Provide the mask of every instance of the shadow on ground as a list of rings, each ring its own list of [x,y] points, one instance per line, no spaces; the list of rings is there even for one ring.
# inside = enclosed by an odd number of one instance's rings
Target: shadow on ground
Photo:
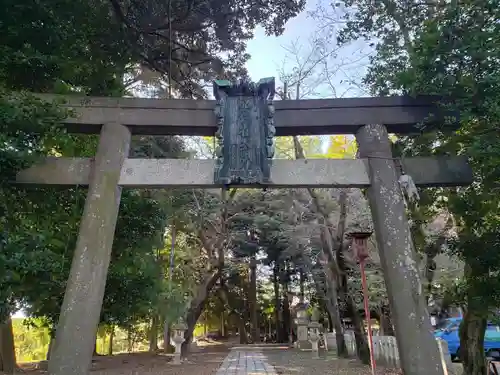
[[[216,373],[220,365],[226,356],[229,350],[225,345],[213,345],[200,348],[190,355],[188,361],[180,365],[175,365],[171,364],[172,356],[159,353],[143,353],[121,354],[110,356],[104,356],[94,357],[91,374],[94,375],[212,375]],[[20,373],[32,375],[47,375],[46,371],[38,369],[36,363],[21,365]]]
[[[333,354],[323,352],[319,359],[314,359],[310,351],[301,351],[294,349],[273,349],[264,351],[269,363],[274,366],[278,374],[287,375],[297,375],[301,374],[314,375],[371,375],[371,371],[369,367],[361,364],[355,359],[350,359],[338,358]],[[377,375],[400,375],[402,371],[395,369],[378,368]]]

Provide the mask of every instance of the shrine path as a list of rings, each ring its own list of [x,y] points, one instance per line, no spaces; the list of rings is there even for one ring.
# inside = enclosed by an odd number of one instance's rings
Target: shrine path
[[[361,364],[356,359],[339,359],[332,353],[327,353],[323,352],[320,359],[315,359],[310,351],[301,351],[294,349],[290,349],[285,346],[270,345],[250,346],[240,346],[233,347],[218,369],[216,375],[334,375],[371,375],[371,371],[368,367]],[[377,370],[377,375],[400,375],[400,370],[382,368]]]
[[[216,375],[276,375],[278,374],[273,366],[269,364],[265,355],[257,348],[240,348],[233,348],[224,360],[217,372]]]

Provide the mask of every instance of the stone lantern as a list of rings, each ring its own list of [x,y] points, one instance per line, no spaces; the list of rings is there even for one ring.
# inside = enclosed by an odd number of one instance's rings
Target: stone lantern
[[[297,347],[302,350],[310,348],[310,344],[308,340],[308,328],[309,320],[307,312],[307,306],[304,304],[298,304],[296,310],[296,318],[295,322],[297,326]]]
[[[320,331],[321,325],[319,322],[319,311],[315,308],[312,313],[311,320],[308,326],[308,339],[312,346],[313,358],[319,358],[319,349]]]
[[[186,324],[180,319],[177,323],[172,326],[172,334],[171,341],[175,348],[174,358],[172,364],[176,365],[181,364],[181,347],[185,340],[184,337],[184,332],[188,328]]]

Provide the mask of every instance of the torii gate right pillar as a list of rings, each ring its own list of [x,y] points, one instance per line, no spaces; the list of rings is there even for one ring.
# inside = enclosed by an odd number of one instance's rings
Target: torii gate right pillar
[[[436,341],[433,336],[432,329],[423,294],[416,260],[416,256],[405,211],[405,205],[399,184],[387,129],[382,125],[365,125],[356,133],[360,157],[368,159],[368,172],[371,184],[368,190],[368,197],[373,219],[379,253],[394,322],[402,370],[405,375],[442,375],[443,371]]]

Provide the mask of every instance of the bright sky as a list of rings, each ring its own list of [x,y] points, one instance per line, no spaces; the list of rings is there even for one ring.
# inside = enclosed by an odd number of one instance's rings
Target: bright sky
[[[310,43],[311,39],[321,34],[325,30],[311,14],[320,6],[327,10],[330,16],[335,14],[330,0],[307,0],[305,11],[287,23],[284,33],[280,37],[266,36],[264,29],[260,27],[256,30],[254,39],[247,44],[247,52],[252,56],[247,66],[251,79],[255,82],[262,78],[275,76],[278,86],[282,85],[279,79],[279,73],[284,70],[286,74],[291,72],[297,66],[296,57],[286,50],[294,43],[300,47],[301,62],[310,55],[312,48]],[[335,72],[331,82],[335,89],[335,93],[325,81],[315,82],[315,94],[305,95],[305,98],[316,97],[326,98],[368,96],[359,83],[365,74],[365,67],[369,64],[368,55],[372,50],[363,40],[339,49],[335,56],[329,59],[329,68]],[[326,50],[332,50],[336,48],[335,36],[331,38]],[[325,153],[329,143],[328,137],[322,137],[322,148]],[[339,29],[340,25],[333,26],[329,31]],[[352,84],[354,80],[357,84]]]
[[[313,19],[311,13],[320,5],[333,12],[330,0],[307,0],[306,10],[288,22],[284,32],[280,37],[274,37],[266,36],[263,28],[258,28],[255,33],[254,39],[248,43],[247,51],[252,57],[247,66],[251,78],[254,82],[265,77],[275,77],[279,82],[279,72],[285,65],[285,72],[290,72],[297,65],[286,50],[293,42],[301,46],[300,53],[306,56],[311,52],[310,42],[311,38],[318,35],[320,26],[317,20]],[[342,66],[334,76],[334,84],[338,97],[366,96],[366,93],[346,81],[354,79],[359,82],[359,78],[365,74],[365,67],[368,63],[368,54],[371,49],[363,42],[357,42],[340,49],[336,57],[330,60],[330,64],[333,68],[337,64]],[[322,97],[333,97],[331,89],[324,87],[318,95]],[[332,38],[329,49],[335,48],[335,38]]]

